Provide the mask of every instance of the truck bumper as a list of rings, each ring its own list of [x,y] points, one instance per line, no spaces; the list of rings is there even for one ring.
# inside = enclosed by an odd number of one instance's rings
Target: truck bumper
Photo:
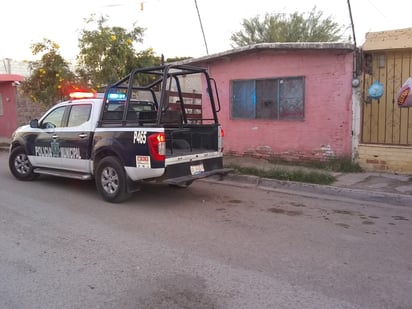
[[[212,176],[217,175],[223,176],[231,172],[232,169],[223,167],[223,156],[218,156],[220,157],[215,157],[197,160],[192,160],[187,162],[183,162],[167,166],[166,167],[165,173],[162,178],[162,182],[169,184],[178,185],[182,184],[189,183],[195,180]]]

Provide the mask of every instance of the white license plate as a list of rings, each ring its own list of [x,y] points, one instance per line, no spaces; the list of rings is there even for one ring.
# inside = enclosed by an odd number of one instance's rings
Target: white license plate
[[[190,166],[191,174],[194,175],[200,174],[204,172],[204,167],[202,162],[201,164],[195,165]]]

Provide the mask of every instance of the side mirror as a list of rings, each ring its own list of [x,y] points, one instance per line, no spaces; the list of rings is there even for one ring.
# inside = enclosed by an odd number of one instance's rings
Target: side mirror
[[[39,126],[39,124],[38,119],[34,119],[30,121],[30,127],[33,128],[38,128]]]

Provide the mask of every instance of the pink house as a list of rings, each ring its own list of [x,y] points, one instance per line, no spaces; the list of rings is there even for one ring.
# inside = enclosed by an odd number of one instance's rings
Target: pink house
[[[0,74],[0,137],[11,137],[12,132],[17,128],[18,124],[17,109],[16,105],[17,97],[17,91],[16,86],[25,79],[23,76],[15,74]]]
[[[219,118],[225,132],[225,152],[235,155],[249,155],[261,157],[271,157],[289,160],[321,160],[333,157],[352,156],[352,80],[354,76],[354,45],[345,43],[265,43],[253,45],[199,58],[184,61],[183,63],[207,67],[211,76],[216,80],[221,104]]]

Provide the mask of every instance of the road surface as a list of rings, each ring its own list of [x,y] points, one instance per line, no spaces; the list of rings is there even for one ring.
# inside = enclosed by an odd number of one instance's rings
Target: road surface
[[[99,196],[92,182],[83,182],[43,176],[34,182],[19,182],[11,176],[7,167],[7,153],[0,152],[0,309],[64,308],[257,308],[370,308],[377,309],[390,308],[403,309],[412,308],[412,208],[344,199],[332,200],[321,195],[311,197],[198,181],[187,189],[177,189],[163,185],[147,184],[128,201],[122,204],[105,203]]]

